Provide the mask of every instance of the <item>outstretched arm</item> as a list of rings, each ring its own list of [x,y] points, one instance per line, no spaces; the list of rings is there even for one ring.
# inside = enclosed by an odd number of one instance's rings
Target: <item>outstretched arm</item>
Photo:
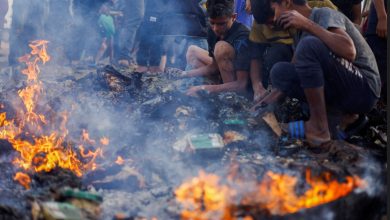
[[[192,87],[187,91],[187,95],[193,96],[197,96],[197,92],[202,90],[208,93],[217,93],[230,91],[231,92],[241,92],[245,91],[249,78],[249,73],[246,71],[237,71],[237,80],[232,82],[225,83],[216,85],[208,85],[194,86]]]

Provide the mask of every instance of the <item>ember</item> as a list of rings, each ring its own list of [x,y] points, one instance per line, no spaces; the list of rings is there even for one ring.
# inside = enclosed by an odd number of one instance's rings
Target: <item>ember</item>
[[[18,181],[19,183],[27,189],[30,189],[30,186],[31,180],[29,176],[21,172],[17,172],[14,178],[14,180]]]

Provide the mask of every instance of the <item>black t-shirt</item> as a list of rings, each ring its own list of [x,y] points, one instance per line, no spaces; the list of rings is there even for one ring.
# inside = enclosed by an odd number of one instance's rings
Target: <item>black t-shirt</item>
[[[235,21],[224,39],[219,39],[213,31],[209,27],[208,34],[208,38],[207,38],[209,49],[209,56],[214,58],[214,52],[215,46],[218,41],[223,40],[229,43],[234,48],[236,56],[234,62],[235,71],[240,70],[249,71],[250,63],[250,59],[248,55],[249,43],[249,29],[244,25],[236,21]]]
[[[353,15],[352,10],[353,6],[362,2],[362,0],[331,0],[337,7],[339,11],[343,13],[345,15],[352,21],[355,19]]]

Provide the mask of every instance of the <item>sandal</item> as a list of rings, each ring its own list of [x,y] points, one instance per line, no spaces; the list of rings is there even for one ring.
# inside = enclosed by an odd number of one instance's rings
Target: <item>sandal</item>
[[[305,128],[304,123],[306,123],[302,120],[298,120],[300,121],[294,121],[287,123],[287,126],[281,126],[283,131],[292,139],[296,139],[301,140],[306,143],[311,147],[314,148],[321,147],[321,148],[331,142],[331,139],[320,139],[322,138],[312,139],[308,140],[305,135]]]
[[[345,130],[337,129],[337,138],[340,140],[347,140],[352,137],[352,136],[357,134],[365,128],[369,121],[368,117],[365,115],[359,115],[359,117],[356,121],[349,125],[347,127]]]

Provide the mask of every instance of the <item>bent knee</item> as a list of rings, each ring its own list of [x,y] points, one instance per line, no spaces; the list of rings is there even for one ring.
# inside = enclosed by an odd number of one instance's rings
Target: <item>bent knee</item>
[[[214,55],[216,59],[222,58],[227,59],[225,58],[233,59],[235,56],[235,52],[233,46],[228,43],[229,42],[223,41],[218,41],[215,46],[214,51]]]
[[[189,46],[186,53],[186,57],[187,61],[193,59],[195,57],[196,57],[197,52],[200,48],[196,46],[192,45],[190,46]]]
[[[314,55],[322,52],[324,50],[322,49],[327,49],[327,48],[323,41],[318,38],[319,37],[311,36],[307,36],[300,40],[299,44],[297,46],[295,53],[298,56],[302,54],[309,55]]]
[[[270,78],[273,85],[277,85],[278,83],[279,82],[284,81],[294,76],[291,74],[290,73],[292,68],[295,68],[293,64],[289,62],[279,62],[275,64],[274,64],[270,71]]]

